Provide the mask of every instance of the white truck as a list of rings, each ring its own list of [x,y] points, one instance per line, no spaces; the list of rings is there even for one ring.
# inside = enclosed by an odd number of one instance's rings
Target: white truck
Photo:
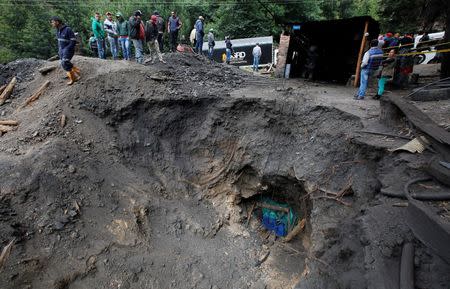
[[[424,35],[421,35],[415,36],[414,47],[415,50],[419,52],[422,51],[428,53],[416,54],[414,57],[416,61],[415,63],[418,64],[427,64],[431,62],[436,56],[436,52],[433,51],[439,50],[439,47],[433,47],[436,43],[444,38],[445,32],[439,32],[435,33],[432,33],[428,34],[430,42],[428,43],[424,43],[423,46],[428,48],[421,49],[419,44],[420,40],[423,36]]]

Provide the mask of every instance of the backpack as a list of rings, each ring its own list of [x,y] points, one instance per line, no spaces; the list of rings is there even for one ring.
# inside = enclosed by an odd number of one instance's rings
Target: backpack
[[[160,16],[157,17],[156,25],[158,29],[158,32],[164,32],[164,29],[165,27],[163,18]]]

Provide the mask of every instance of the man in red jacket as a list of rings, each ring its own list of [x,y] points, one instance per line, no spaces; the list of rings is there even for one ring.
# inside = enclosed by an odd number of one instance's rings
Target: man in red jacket
[[[135,48],[135,56],[137,63],[143,64],[144,62],[144,52],[145,32],[145,28],[141,18],[142,14],[140,10],[137,10],[134,14],[134,16],[130,17],[129,24],[130,22],[130,38],[132,41]]]

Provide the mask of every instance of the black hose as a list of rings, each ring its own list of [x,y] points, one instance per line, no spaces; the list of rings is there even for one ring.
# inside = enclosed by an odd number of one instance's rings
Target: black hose
[[[409,187],[413,184],[418,182],[422,182],[432,180],[432,177],[422,177],[416,178],[411,180],[405,184],[403,192],[389,192],[382,190],[380,191],[383,195],[391,197],[400,198],[414,199],[426,201],[439,201],[450,200],[450,192],[438,192],[428,193],[430,192],[424,193],[409,193]]]
[[[414,253],[415,255],[414,249],[414,245],[411,243],[405,243],[402,249],[401,261],[400,272],[400,282],[399,289],[414,289]]]

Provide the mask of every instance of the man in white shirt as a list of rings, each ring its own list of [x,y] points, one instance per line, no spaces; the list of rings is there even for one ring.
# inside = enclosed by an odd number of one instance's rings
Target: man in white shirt
[[[258,42],[256,45],[253,49],[252,53],[253,57],[253,71],[258,72],[259,63],[262,53],[261,49]]]
[[[118,56],[118,52],[119,46],[117,28],[117,23],[113,20],[113,16],[111,12],[107,12],[106,15],[107,19],[104,22],[104,29],[107,34],[108,41],[109,41],[111,52],[113,59],[116,60]]]

